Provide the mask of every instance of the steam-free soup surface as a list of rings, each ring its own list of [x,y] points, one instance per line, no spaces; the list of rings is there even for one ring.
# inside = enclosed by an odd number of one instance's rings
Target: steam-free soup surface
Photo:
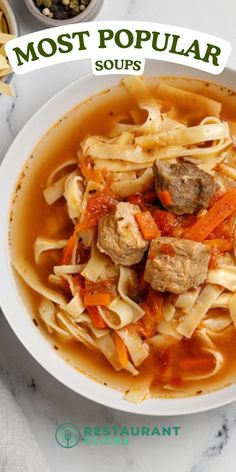
[[[53,288],[47,279],[53,271],[53,266],[61,264],[62,251],[57,250],[43,253],[40,257],[40,263],[36,267],[34,253],[34,243],[39,236],[58,240],[69,239],[73,233],[74,223],[68,215],[67,203],[62,197],[51,206],[46,203],[43,192],[48,187],[48,176],[61,164],[69,160],[77,159],[77,153],[81,142],[90,135],[102,136],[106,139],[116,123],[133,123],[130,113],[137,105],[133,96],[122,86],[117,86],[81,104],[62,118],[43,138],[34,150],[27,162],[17,187],[12,208],[10,239],[13,260],[20,256],[32,264],[44,285]],[[236,334],[233,322],[213,337],[214,348],[223,356],[223,363],[218,373],[207,379],[207,375],[215,366],[215,359],[205,347],[204,341],[194,333],[190,339],[183,337],[158,348],[150,344],[150,354],[138,368],[139,375],[135,376],[124,370],[116,372],[101,352],[92,350],[76,340],[66,341],[62,336],[48,332],[37,311],[42,297],[33,290],[17,276],[19,287],[30,311],[31,316],[41,335],[46,337],[54,349],[78,370],[98,381],[117,389],[124,391],[148,385],[152,395],[173,397],[212,391],[236,381]],[[197,93],[222,103],[221,120],[228,120],[232,134],[235,130],[236,108],[234,95],[224,88],[195,80],[170,78],[162,79],[164,83]],[[183,122],[190,126],[197,125],[202,118],[197,110],[189,110],[189,105],[182,101],[175,105],[176,112],[175,119]],[[218,307],[211,310],[206,316],[214,319],[229,314],[227,307],[223,309]],[[149,86],[155,98],[158,79],[149,79]],[[141,110],[138,119],[144,122],[147,117],[147,112]],[[185,380],[193,371],[198,380]],[[167,113],[171,106],[163,101],[162,105]],[[163,294],[164,301],[168,299],[169,294]],[[71,172],[75,168],[72,163]]]

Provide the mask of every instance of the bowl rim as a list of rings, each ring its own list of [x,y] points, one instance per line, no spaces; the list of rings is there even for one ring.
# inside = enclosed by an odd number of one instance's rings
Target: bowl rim
[[[90,2],[84,11],[73,17],[69,19],[62,20],[45,17],[36,6],[33,0],[24,0],[25,4],[29,11],[37,20],[46,25],[53,27],[77,23],[85,21],[89,21],[95,18],[98,14],[103,5],[104,0],[90,0]]]
[[[0,219],[2,223],[2,228],[0,234],[0,257],[4,274],[0,288],[0,301],[3,312],[9,324],[22,344],[40,365],[56,379],[75,392],[93,401],[120,411],[144,415],[159,416],[176,416],[206,411],[229,403],[236,400],[236,383],[211,393],[192,397],[173,399],[155,398],[146,400],[140,404],[132,404],[123,399],[122,392],[114,390],[99,383],[81,373],[69,364],[54,350],[50,344],[38,331],[23,301],[12,270],[8,243],[9,213],[13,193],[17,180],[24,165],[33,149],[54,124],[66,113],[88,97],[92,96],[120,82],[120,77],[114,76],[93,76],[93,74],[86,74],[60,91],[40,108],[23,127],[11,145],[0,167]],[[164,73],[159,75],[174,76],[179,75],[186,76],[186,67],[169,64],[174,69],[179,69],[182,73]],[[195,78],[206,79],[211,80],[213,76],[197,71],[190,75]],[[236,82],[236,72],[228,68],[225,73],[230,78]],[[152,70],[156,70],[156,61],[149,61],[155,63]],[[156,75],[158,74],[149,71],[147,75]]]

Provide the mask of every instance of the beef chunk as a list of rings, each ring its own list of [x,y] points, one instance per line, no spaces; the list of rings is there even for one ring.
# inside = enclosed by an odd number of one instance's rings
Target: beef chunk
[[[155,184],[156,192],[162,202],[162,205],[169,210],[177,214],[191,214],[202,208],[207,208],[212,197],[218,187],[218,186],[215,180],[211,175],[200,169],[193,163],[189,162],[182,162],[173,164],[167,163],[157,159],[154,163],[153,167],[155,178]],[[161,197],[160,191],[167,190],[169,193],[171,198],[171,202],[167,206]]]
[[[119,202],[111,213],[107,214],[99,221],[98,228],[98,237],[97,246],[100,251],[108,255],[115,264],[119,264],[125,266],[129,266],[138,263],[142,260],[144,253],[148,247],[148,242],[144,240],[139,230],[138,225],[133,214],[140,212],[140,208],[136,205],[131,204],[127,202]]]
[[[168,291],[172,293],[179,294],[184,292],[191,288],[199,285],[205,281],[207,276],[209,260],[210,260],[210,249],[208,245],[188,240],[165,237],[161,237],[152,241],[150,247],[144,275],[144,279],[151,284],[152,288],[161,292]]]

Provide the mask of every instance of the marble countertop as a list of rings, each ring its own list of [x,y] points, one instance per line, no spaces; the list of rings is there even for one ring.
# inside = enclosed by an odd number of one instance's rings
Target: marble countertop
[[[153,418],[118,412],[91,402],[74,393],[52,378],[27,352],[15,336],[2,314],[0,318],[0,372],[24,412],[46,458],[52,472],[77,472],[81,470],[126,471],[130,470],[152,472],[154,467],[169,472],[176,470],[183,472],[221,472],[227,467],[227,472],[235,472],[236,418],[236,403],[205,413],[175,418]],[[227,0],[224,4],[219,0],[209,0],[202,2],[179,0],[105,0],[98,19],[104,20],[133,19],[151,21],[180,25],[223,37],[232,42],[233,50],[228,65],[236,69],[236,56],[234,52],[236,45],[236,30],[235,26],[236,4],[234,0]],[[14,78],[15,98],[0,97],[0,159],[4,155],[15,136],[36,110],[56,92],[86,72],[90,71],[90,63],[86,61],[55,66],[22,76],[18,76]],[[181,427],[179,435],[175,437],[139,437],[131,439],[128,445],[102,445],[87,446],[83,445],[70,449],[60,448],[54,438],[56,427],[65,422],[71,422],[78,425],[108,425],[121,424],[129,426],[134,425],[177,425]],[[10,0],[18,18],[21,35],[43,27],[34,20],[25,8],[23,0]]]

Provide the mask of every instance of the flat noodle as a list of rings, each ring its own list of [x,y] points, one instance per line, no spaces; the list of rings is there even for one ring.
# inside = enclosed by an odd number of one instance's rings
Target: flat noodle
[[[16,96],[10,84],[6,83],[5,80],[10,73],[12,72],[12,68],[9,64],[8,59],[6,55],[5,47],[6,43],[15,37],[15,35],[9,34],[7,21],[5,17],[3,12],[0,6],[0,93],[9,96]]]
[[[223,363],[224,359],[221,353],[220,352],[213,349],[205,349],[205,352],[207,352],[213,355],[215,359],[215,365],[214,369],[210,372],[205,374],[189,374],[189,375],[181,373],[182,378],[184,381],[188,381],[201,380],[210,378],[215,375],[221,370]]]
[[[9,41],[15,38],[15,35],[1,32],[0,35],[0,42],[1,44],[5,44]]]
[[[147,343],[150,344],[155,347],[161,349],[165,349],[172,346],[173,345],[178,341],[177,339],[165,334],[161,334],[159,333],[147,339]]]
[[[65,298],[62,294],[55,291],[45,286],[40,279],[37,273],[32,266],[27,260],[22,257],[18,257],[12,261],[12,264],[17,273],[21,276],[25,283],[38,293],[47,299],[58,304],[62,304],[65,303]]]
[[[88,262],[82,271],[81,274],[84,278],[93,282],[95,282],[99,279],[105,268],[110,262],[110,259],[99,251],[94,240],[92,246],[91,252],[91,256]]]
[[[213,284],[217,284],[231,291],[236,291],[236,267],[234,266],[227,265],[223,266],[223,264],[220,269],[210,269],[208,273],[207,280],[207,282]]]
[[[231,298],[228,303],[229,311],[231,317],[235,328],[236,330],[236,292]]]
[[[66,245],[68,240],[55,240],[43,237],[38,237],[35,242],[34,245],[34,257],[36,264],[39,264],[40,260],[40,256],[45,252],[51,250],[58,250],[63,249]]]
[[[204,96],[175,87],[168,85],[161,80],[156,90],[157,97],[165,101],[169,102],[172,106],[174,105],[181,108],[187,111],[193,115],[199,115],[204,117],[207,115],[211,115],[215,116],[219,118],[221,110],[222,105],[218,102]]]
[[[123,300],[117,297],[105,308],[100,306],[98,308],[100,314],[108,326],[113,329],[120,329],[132,323],[134,319],[134,315],[132,307]]]
[[[217,308],[228,309],[229,305],[229,303],[233,295],[229,292],[223,292],[212,305],[213,310],[215,308]]]
[[[200,147],[186,148],[182,146],[170,146],[165,149],[163,148],[159,150],[158,155],[158,159],[173,159],[178,157],[187,156],[185,157],[192,156],[203,159],[209,156],[216,156],[229,147],[232,143],[231,137],[226,139],[222,140],[218,143],[208,147]]]
[[[141,193],[145,192],[149,190],[153,187],[154,181],[153,169],[149,168],[144,171],[144,172],[140,177],[133,179],[128,179],[124,176],[123,180],[121,180],[112,184],[112,190],[117,196],[125,198],[136,193]]]
[[[71,318],[69,319],[64,312],[58,312],[56,316],[57,316],[58,321],[59,319],[62,325],[68,332],[71,336],[81,342],[89,348],[92,349],[97,349],[97,345],[93,339],[84,327],[75,323]]]
[[[62,284],[62,278],[59,276],[54,275],[56,274],[50,274],[48,277],[48,281],[54,285],[60,288],[61,288]]]
[[[136,102],[140,108],[148,111],[148,117],[145,123],[139,126],[139,131],[146,132],[158,131],[161,125],[162,121],[160,110],[160,105],[154,100],[153,96],[143,80],[139,77],[135,76],[131,76],[126,78],[122,80],[123,85],[127,88],[134,98]]]
[[[120,275],[118,283],[118,291],[120,295],[120,296],[132,310],[133,312],[133,318],[132,322],[135,322],[139,320],[144,314],[144,310],[127,295],[127,287],[131,282],[133,278],[133,273],[132,269],[125,267],[120,266]]]
[[[183,309],[185,311],[190,311],[194,304],[197,299],[200,292],[200,288],[194,288],[196,289],[191,289],[178,296],[176,301],[175,304],[176,307],[179,308]]]
[[[223,151],[217,158],[217,163],[215,157],[211,157],[211,156],[207,158],[205,156],[204,161],[200,161],[200,162],[198,165],[199,168],[208,173],[209,173],[215,177],[216,177],[217,181],[218,181],[215,169],[222,161],[224,161],[226,152],[225,154]]]
[[[158,156],[154,153],[150,153],[144,152],[140,146],[135,147],[131,144],[120,144],[105,138],[97,136],[93,136],[86,139],[82,144],[83,155],[88,155],[95,159],[124,160],[133,163],[148,163],[153,162],[155,156]]]
[[[15,96],[15,94],[10,84],[5,83],[0,81],[0,94],[3,94],[9,96]]]
[[[0,55],[0,69],[3,69],[8,67],[8,63],[5,57]]]
[[[84,311],[85,311],[85,307],[82,298],[78,292],[74,295],[74,296],[70,301],[69,303],[60,305],[60,308],[76,321],[82,322],[86,321],[87,323],[90,319],[88,315],[81,316]]]
[[[236,169],[230,166],[223,163],[221,163],[219,169],[220,172],[230,178],[236,181]]]
[[[133,163],[120,160],[116,160],[112,161],[112,160],[108,158],[109,159],[101,159],[95,160],[95,164],[94,166],[95,170],[106,169],[112,172],[124,172],[136,170],[140,170],[144,169],[151,168],[153,164],[153,161],[147,162],[137,163]],[[154,156],[153,160],[156,158]]]
[[[13,72],[13,70],[11,66],[7,65],[7,67],[2,69],[1,67],[0,72],[0,78],[1,78]],[[0,53],[1,55],[1,51]]]
[[[80,217],[82,209],[83,193],[83,177],[79,176],[77,172],[72,172],[74,173],[69,174],[65,181],[64,193],[63,195],[67,202],[69,216],[71,219],[78,218]]]
[[[180,323],[177,328],[178,333],[188,338],[190,338],[194,332],[200,322],[216,300],[219,297],[223,290],[223,288],[215,285],[208,284],[201,292],[190,312],[185,315],[183,319]]]
[[[54,266],[53,270],[54,270],[55,275],[60,276],[64,276],[67,274],[77,274],[81,273],[85,266],[84,264],[75,264],[73,265],[62,265]]]
[[[134,133],[132,133],[128,131],[125,131],[119,135],[116,140],[116,143],[119,144],[133,144],[134,142],[135,137]]]
[[[157,324],[157,332],[159,333],[173,337],[175,339],[180,340],[182,337],[180,333],[178,332],[177,328],[177,324],[176,320],[166,321],[164,320]]]
[[[144,388],[140,388],[132,389],[128,390],[125,394],[124,399],[135,404],[138,404],[148,398],[149,394],[149,388],[147,387],[142,387]]]
[[[100,338],[110,333],[110,329],[109,328],[107,329],[100,329],[95,327],[91,321],[89,324],[89,328],[92,333],[95,337],[96,338]]]
[[[91,194],[95,194],[96,191],[100,191],[104,188],[104,183],[99,183],[92,181],[88,181],[85,191],[83,195],[83,199],[81,205],[81,212],[79,221],[81,222],[85,220],[86,216],[86,211],[88,202],[88,198],[89,200]],[[88,229],[79,232],[79,236],[82,241],[83,245],[86,247],[91,247],[94,236],[94,229]],[[80,156],[80,153],[78,153],[78,156]]]
[[[64,192],[65,184],[67,177],[67,175],[66,175],[57,180],[57,181],[46,188],[43,193],[45,199],[48,205],[52,205],[54,203],[60,198],[62,197]]]
[[[76,158],[72,158],[65,161],[54,169],[50,174],[47,181],[47,187],[51,185],[57,181],[62,175],[60,174],[67,175],[68,177],[69,173],[68,169],[73,166],[76,166],[77,164],[77,160]],[[67,168],[67,172],[66,170]]]
[[[67,338],[71,337],[68,332],[58,326],[56,322],[56,309],[54,303],[53,303],[49,300],[45,298],[44,297],[40,303],[38,311],[40,317],[45,324],[48,331],[51,335],[54,332],[63,336]]]
[[[166,322],[167,321],[171,321],[174,317],[176,312],[176,308],[175,307],[171,302],[167,302],[164,306],[163,311],[163,316]]]
[[[133,362],[136,367],[138,366],[148,357],[149,353],[149,348],[148,344],[142,341],[139,335],[136,330],[131,328],[126,328],[120,329],[116,332],[120,336],[127,348],[131,358]]]
[[[232,322],[232,320],[229,314],[219,314],[218,316],[212,317],[207,318],[202,321],[202,325],[208,330],[213,333],[218,333],[222,331],[229,326]]]
[[[201,125],[185,128],[175,129],[171,131],[161,132],[156,135],[148,135],[141,137],[136,138],[135,143],[142,147],[144,149],[149,149],[155,146],[164,147],[172,145],[177,145],[186,146],[214,140],[219,140],[227,138],[230,138],[229,128],[228,123],[224,122],[219,123],[211,124],[199,124]]]
[[[122,367],[119,361],[115,344],[111,335],[109,334],[106,335],[95,340],[98,347],[106,358],[110,363],[115,370],[118,371],[122,369]]]
[[[211,334],[211,337],[213,333],[206,328],[204,327],[200,329],[198,328],[196,331],[196,335],[203,343],[207,348],[211,348],[215,349],[215,345],[210,336]]]

